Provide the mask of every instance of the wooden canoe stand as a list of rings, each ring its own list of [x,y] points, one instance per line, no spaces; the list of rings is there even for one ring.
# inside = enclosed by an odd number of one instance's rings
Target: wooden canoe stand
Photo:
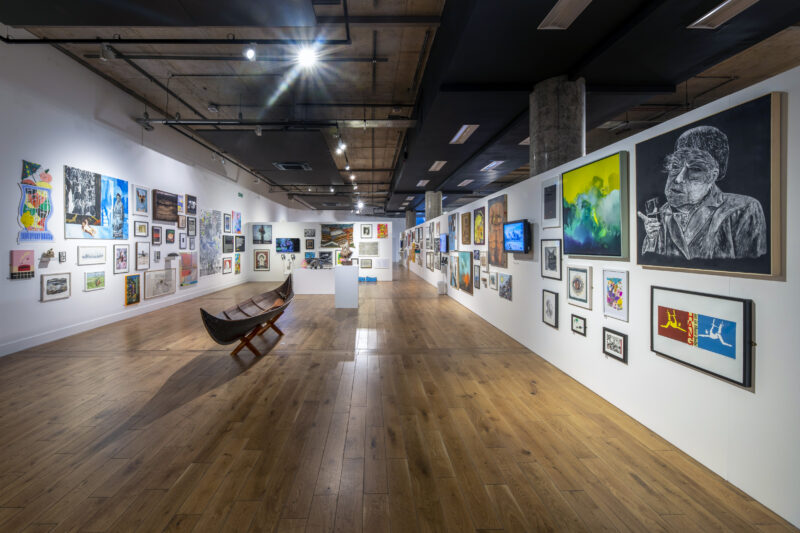
[[[253,340],[256,336],[261,336],[270,329],[273,329],[279,336],[283,336],[285,334],[274,324],[283,313],[283,310],[269,321],[262,325],[257,326],[251,331],[240,339],[240,343],[236,347],[231,353],[230,356],[235,356],[246,346],[255,356],[260,357],[262,356],[261,352],[249,341]]]

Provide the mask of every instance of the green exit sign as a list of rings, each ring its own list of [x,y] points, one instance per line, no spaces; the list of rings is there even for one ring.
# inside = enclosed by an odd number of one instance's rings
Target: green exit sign
[[[243,194],[240,192],[238,192],[238,196],[239,198],[243,198]]]

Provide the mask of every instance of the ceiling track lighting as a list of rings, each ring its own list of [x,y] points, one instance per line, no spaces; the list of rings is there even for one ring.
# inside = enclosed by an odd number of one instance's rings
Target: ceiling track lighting
[[[355,174],[351,174],[350,176],[350,180],[353,181],[357,178],[356,177]]]
[[[211,113],[218,113],[219,111],[219,107],[217,104],[213,103],[209,103],[207,107],[207,110]]]
[[[247,60],[252,62],[256,60],[256,53],[255,44],[251,43],[250,45],[246,46],[243,50],[242,54]]]
[[[103,62],[107,62],[110,59],[115,59],[116,55],[109,45],[105,43],[102,43],[100,49],[100,53],[98,59]]]

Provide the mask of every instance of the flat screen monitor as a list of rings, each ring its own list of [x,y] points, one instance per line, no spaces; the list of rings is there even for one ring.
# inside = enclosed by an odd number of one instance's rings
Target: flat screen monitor
[[[520,220],[503,224],[503,239],[505,252],[520,253],[529,253],[531,248],[531,236],[530,225],[527,220]]]
[[[300,252],[300,238],[276,238],[276,253],[293,253]]]
[[[446,234],[441,234],[439,237],[439,251],[443,253],[447,253],[448,251],[448,235]]]

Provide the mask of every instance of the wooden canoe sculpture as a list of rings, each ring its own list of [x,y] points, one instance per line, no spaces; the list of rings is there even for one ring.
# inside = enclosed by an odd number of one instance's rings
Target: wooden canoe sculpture
[[[201,308],[201,316],[206,329],[210,336],[218,343],[223,345],[232,343],[238,340],[239,344],[230,354],[234,356],[245,347],[249,348],[257,357],[263,355],[250,343],[254,337],[261,335],[270,329],[274,329],[279,336],[284,333],[274,324],[290,304],[294,296],[291,274],[282,285],[275,289],[249,299],[213,315]]]

